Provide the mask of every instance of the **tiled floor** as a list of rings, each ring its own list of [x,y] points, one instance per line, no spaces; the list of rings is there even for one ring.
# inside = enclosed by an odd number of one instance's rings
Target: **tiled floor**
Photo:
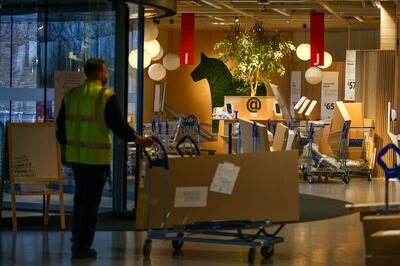
[[[150,265],[154,266],[185,265],[197,266],[210,265],[248,265],[247,258],[248,249],[243,247],[210,245],[186,243],[180,254],[173,253],[170,242],[154,241],[151,258],[147,261],[141,256],[142,245],[146,235],[142,232],[97,232],[94,246],[99,254],[97,260],[70,261],[69,240],[70,236],[69,232],[20,232],[16,234],[9,232],[0,232],[0,265]],[[307,223],[301,223],[286,225],[281,234],[285,239],[284,243],[277,245],[273,259],[269,260],[262,259],[261,255],[257,253],[255,265],[297,265],[301,266],[316,265],[364,265],[364,248],[361,224],[357,213],[342,217]],[[337,182],[309,184],[301,183],[299,189],[301,193],[317,195],[344,200],[357,203],[368,202],[383,202],[384,188],[383,178],[368,182],[364,179],[355,179],[347,186]],[[390,182],[391,200],[399,200],[399,182]]]

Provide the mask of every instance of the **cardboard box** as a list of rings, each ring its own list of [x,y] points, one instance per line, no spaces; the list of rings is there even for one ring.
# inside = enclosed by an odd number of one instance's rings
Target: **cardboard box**
[[[396,266],[400,265],[400,256],[374,256],[370,255],[366,257],[366,266]]]
[[[400,229],[398,226],[398,229],[394,230],[382,230],[375,233],[371,234],[371,255],[376,256],[398,256],[399,254],[400,240]]]
[[[271,151],[280,151],[284,149],[288,133],[288,127],[287,127],[282,123],[278,123],[276,127],[275,135],[273,141],[272,148],[271,146]]]
[[[305,113],[305,116],[306,120],[313,121],[314,121],[318,120],[319,116],[319,113],[317,107],[317,101],[315,100],[313,100],[310,104]]]
[[[331,155],[337,158],[340,156],[340,148],[339,150],[344,124],[351,125],[351,118],[343,102],[341,101],[336,102],[336,103],[334,111],[332,117],[328,139],[328,142],[333,154]]]
[[[262,221],[268,219],[274,222],[281,222],[298,221],[299,214],[298,174],[297,170],[298,150],[289,151],[253,153],[234,155],[223,155],[203,156],[188,158],[171,158],[169,162],[168,215],[167,226],[177,226],[194,222],[243,220]],[[211,186],[218,165],[229,162],[240,168],[232,194],[226,194],[214,192],[207,190],[206,206],[200,207],[176,207],[177,188],[192,187],[198,188]],[[159,168],[153,168],[152,175],[153,184],[152,211],[153,218],[152,228],[160,228],[162,224],[163,212],[163,178],[165,171]],[[138,195],[136,230],[147,229],[147,184],[148,172],[146,176],[140,183]]]
[[[351,126],[356,127],[363,127],[364,125],[364,114],[363,103],[344,103],[344,105],[350,117],[351,121]],[[355,129],[351,129],[349,132],[349,138],[355,139],[359,139],[364,137],[363,135],[363,131]]]
[[[376,215],[374,216],[365,216],[362,221],[363,223],[363,227],[365,244],[366,254],[371,254],[372,250],[371,235],[379,231],[383,230],[396,229],[400,229],[400,215]]]
[[[308,99],[306,99],[303,103],[301,107],[297,113],[296,114],[296,118],[299,120],[304,120],[305,118],[305,114],[309,105],[312,102]]]
[[[350,116],[345,105],[342,101],[337,101],[335,107],[332,117],[332,119],[330,129],[330,134],[340,133],[343,131],[343,127],[345,123],[349,125],[350,126],[352,121]]]

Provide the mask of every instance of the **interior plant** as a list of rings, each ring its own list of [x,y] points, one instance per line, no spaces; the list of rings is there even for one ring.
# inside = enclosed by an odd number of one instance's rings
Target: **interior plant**
[[[285,73],[285,68],[282,62],[283,58],[291,53],[295,48],[291,41],[287,40],[281,38],[279,33],[275,33],[267,32],[261,22],[256,22],[253,26],[247,29],[242,29],[238,22],[225,30],[225,39],[215,44],[214,49],[224,49],[219,58],[225,62],[232,61],[234,65],[233,77],[249,85],[244,89],[243,94],[250,93],[251,97],[256,95],[258,86],[262,83],[269,85],[271,74],[276,73],[282,77]]]

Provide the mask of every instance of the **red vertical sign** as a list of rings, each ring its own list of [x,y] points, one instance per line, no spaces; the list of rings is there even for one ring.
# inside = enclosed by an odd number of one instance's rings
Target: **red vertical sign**
[[[194,64],[194,20],[195,18],[194,13],[184,13],[182,14],[181,25],[181,44],[180,59],[180,63],[183,65],[190,65]]]
[[[311,54],[311,58],[310,62],[312,66],[323,66],[324,64],[324,13],[317,13],[313,12],[310,16],[310,36]]]

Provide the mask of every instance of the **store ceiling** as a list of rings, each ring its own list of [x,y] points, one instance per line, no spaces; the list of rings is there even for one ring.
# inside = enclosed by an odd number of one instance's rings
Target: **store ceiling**
[[[172,27],[179,27],[180,13],[192,12],[196,14],[196,29],[213,30],[224,29],[226,25],[233,24],[236,18],[239,18],[241,24],[252,24],[256,19],[263,21],[266,26],[272,30],[303,30],[302,26],[305,22],[309,31],[309,15],[312,11],[325,13],[325,24],[326,30],[347,30],[349,26],[352,29],[375,29],[379,28],[379,20],[380,14],[379,5],[381,1],[370,1],[350,0],[346,1],[318,0],[311,1],[293,0],[185,0],[180,0],[178,6],[178,15],[173,18],[175,22]],[[169,25],[169,20],[161,20],[161,26]],[[394,3],[400,7],[400,1],[385,1]]]
[[[394,2],[400,8],[400,1],[352,0],[343,1],[331,0],[315,0],[311,1],[301,0],[179,0],[178,5],[178,14],[173,17],[161,19],[159,26],[170,29],[180,29],[180,13],[195,13],[196,17],[196,30],[221,30],[234,23],[237,17],[244,26],[253,24],[255,20],[263,21],[265,26],[272,30],[277,30],[304,31],[303,26],[305,23],[309,31],[309,15],[312,11],[325,13],[325,26],[327,31],[331,31],[353,29],[379,29],[380,14],[379,2]],[[111,0],[0,0],[0,14],[1,12],[1,6],[6,7],[13,7],[17,10],[23,7],[42,5],[47,2],[50,5],[55,6],[78,7],[76,8],[89,5],[99,7],[103,5],[110,5]],[[171,18],[174,22],[171,24]]]

